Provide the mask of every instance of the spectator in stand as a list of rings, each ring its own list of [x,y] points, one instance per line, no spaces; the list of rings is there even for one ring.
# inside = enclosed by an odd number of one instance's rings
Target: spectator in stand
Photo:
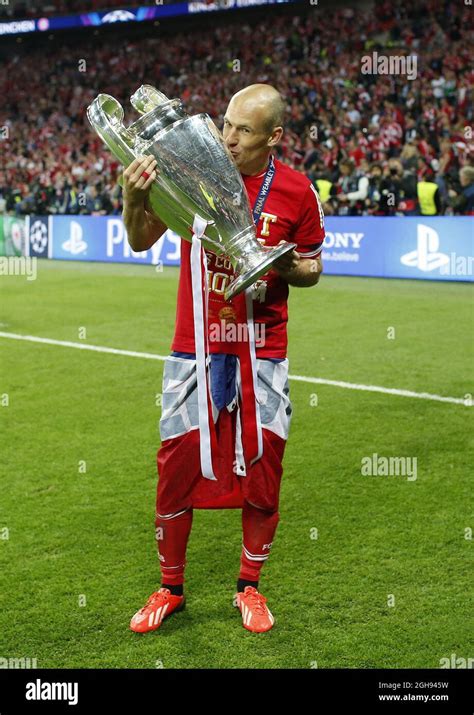
[[[451,205],[455,214],[474,215],[474,166],[466,166],[459,170],[459,178],[461,189],[458,193],[452,189],[449,192],[449,196]]]
[[[86,213],[96,216],[106,215],[112,213],[113,207],[112,203],[106,193],[102,192],[102,188],[101,185],[93,185],[89,187],[86,203]]]
[[[333,183],[331,174],[325,170],[324,165],[320,163],[316,163],[309,175],[312,180],[314,185],[317,190],[323,207],[323,211],[325,215],[334,215],[337,211],[337,202],[335,202],[335,197],[337,193],[337,186]]]
[[[339,213],[352,216],[362,215],[368,194],[369,184],[369,179],[360,171],[356,167],[352,159],[345,159],[339,163],[340,179],[339,184],[340,192],[336,194],[336,198],[339,202],[344,204],[345,211],[339,209]]]
[[[365,201],[366,212],[370,215],[383,215],[384,213],[381,207],[383,196],[383,168],[381,164],[375,163],[370,167],[368,192]]]
[[[49,202],[47,208],[47,213],[52,215],[59,214],[65,214],[67,207],[67,201],[68,197],[63,187],[63,182],[60,180],[55,183],[54,192],[50,195]]]
[[[85,195],[78,183],[73,180],[71,182],[67,182],[64,189],[64,213],[70,215],[77,215],[85,212],[86,204]]]
[[[417,186],[417,192],[420,215],[440,215],[443,211],[443,206],[441,198],[441,192],[439,187],[435,180],[435,173],[432,167],[428,166],[424,173],[422,180],[418,181]]]

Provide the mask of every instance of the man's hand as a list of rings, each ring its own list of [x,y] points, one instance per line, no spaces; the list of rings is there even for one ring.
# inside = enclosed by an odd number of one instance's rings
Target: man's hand
[[[126,205],[132,208],[143,206],[153,182],[158,174],[156,167],[157,162],[152,155],[136,158],[123,173],[123,200]],[[143,172],[148,172],[149,178],[143,177]]]
[[[322,270],[322,262],[320,256],[313,258],[303,258],[294,250],[282,256],[273,263],[272,268],[290,285],[297,287],[309,287],[316,284],[319,280]],[[280,241],[279,245],[286,243],[285,241]]]
[[[123,217],[129,243],[134,251],[148,250],[168,228],[161,220],[151,212],[148,200],[150,188],[159,171],[155,168],[157,163],[153,156],[146,156],[135,159],[123,173]],[[149,176],[143,176],[144,170]]]
[[[280,257],[273,263],[272,268],[278,272],[282,277],[285,277],[285,274],[291,273],[297,266],[299,262],[300,257],[296,251],[293,250]],[[279,245],[286,243],[285,241],[280,241]]]

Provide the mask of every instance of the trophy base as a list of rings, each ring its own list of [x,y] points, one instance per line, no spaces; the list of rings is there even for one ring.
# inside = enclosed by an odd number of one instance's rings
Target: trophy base
[[[258,278],[266,273],[271,267],[274,261],[292,250],[296,247],[296,243],[287,243],[287,244],[275,247],[268,250],[268,254],[264,261],[260,263],[254,268],[240,275],[233,281],[229,285],[224,294],[224,297],[226,301],[231,299],[243,291],[255,282]]]

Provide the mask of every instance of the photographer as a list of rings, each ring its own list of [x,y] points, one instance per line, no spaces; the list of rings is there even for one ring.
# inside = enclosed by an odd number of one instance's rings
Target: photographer
[[[340,175],[339,184],[341,189],[341,193],[337,194],[336,198],[340,203],[345,204],[338,212],[341,215],[360,216],[362,214],[368,194],[369,184],[369,180],[365,174],[361,171],[356,169],[354,162],[350,159],[344,159],[339,164]]]

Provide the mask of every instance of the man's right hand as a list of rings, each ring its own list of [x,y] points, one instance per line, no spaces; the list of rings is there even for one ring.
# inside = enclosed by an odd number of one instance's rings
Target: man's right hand
[[[157,162],[151,155],[136,158],[123,173],[123,218],[127,234],[128,242],[134,251],[148,250],[164,234],[168,227],[163,221],[150,210],[148,199],[151,186],[158,173],[156,166]],[[144,171],[148,173],[148,177],[143,176]]]
[[[158,172],[156,168],[157,162],[153,156],[149,155],[147,156],[139,157],[134,160],[123,173],[123,202],[131,208],[143,206],[153,182],[156,178]],[[143,172],[147,172],[150,176],[147,178],[143,176]]]

